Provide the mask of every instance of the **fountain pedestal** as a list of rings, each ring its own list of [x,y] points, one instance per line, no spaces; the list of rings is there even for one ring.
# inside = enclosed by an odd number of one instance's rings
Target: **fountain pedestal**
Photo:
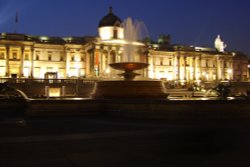
[[[100,81],[96,83],[96,84],[94,92],[92,95],[93,98],[98,99],[119,99],[124,98],[129,99],[127,98],[136,99],[166,99],[168,95],[168,94],[165,93],[165,88],[162,82],[160,81]]]
[[[108,81],[100,81],[96,83],[92,96],[92,98],[99,99],[166,99],[168,95],[165,91],[165,87],[162,81],[142,80],[137,81],[139,80],[134,81],[135,76],[140,74],[138,74],[133,72],[133,71],[145,68],[149,65],[146,63],[129,62],[125,62],[121,63],[114,63],[110,64],[111,67],[118,70],[122,70],[126,72],[123,73],[118,75],[124,76],[124,80]]]

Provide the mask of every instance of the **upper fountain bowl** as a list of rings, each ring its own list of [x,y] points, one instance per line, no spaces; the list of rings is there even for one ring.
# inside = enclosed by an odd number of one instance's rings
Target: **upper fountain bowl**
[[[120,62],[118,63],[113,63],[109,64],[110,66],[111,67],[117,70],[127,71],[131,71],[143,69],[148,67],[149,65],[148,63],[136,62]]]

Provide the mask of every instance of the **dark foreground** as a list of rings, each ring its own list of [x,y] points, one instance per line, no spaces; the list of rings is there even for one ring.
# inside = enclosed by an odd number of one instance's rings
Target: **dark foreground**
[[[13,166],[22,167],[80,167],[103,166],[115,167],[130,166],[181,167],[185,166],[200,167],[235,167],[250,166],[250,120],[246,119],[225,119],[221,120],[217,119],[201,120],[197,119],[193,120],[150,119],[130,118],[122,118],[107,116],[95,116],[65,117],[62,116],[58,117],[38,117],[34,118],[22,117],[0,117],[0,167],[7,167]]]

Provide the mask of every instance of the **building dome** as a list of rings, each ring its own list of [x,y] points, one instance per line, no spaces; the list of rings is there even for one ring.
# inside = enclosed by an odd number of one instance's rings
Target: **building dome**
[[[122,20],[121,22],[120,18],[113,14],[112,7],[109,8],[109,13],[100,20],[98,28],[99,27],[114,26],[121,27]]]

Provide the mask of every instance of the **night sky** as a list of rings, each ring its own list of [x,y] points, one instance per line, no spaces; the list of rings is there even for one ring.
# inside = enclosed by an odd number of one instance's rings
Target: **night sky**
[[[103,16],[107,14],[109,6],[113,6],[114,13],[123,20],[130,16],[134,19],[143,21],[147,27],[150,37],[155,40],[161,34],[170,34],[172,38],[172,43],[177,44],[191,45],[209,47],[213,47],[217,34],[221,34],[222,40],[229,46],[225,49],[231,51],[235,50],[244,52],[250,56],[250,1],[246,0],[156,0],[0,0],[0,32],[14,33],[16,12],[18,13],[18,25],[17,32],[32,35],[61,36],[96,36],[98,23]]]

